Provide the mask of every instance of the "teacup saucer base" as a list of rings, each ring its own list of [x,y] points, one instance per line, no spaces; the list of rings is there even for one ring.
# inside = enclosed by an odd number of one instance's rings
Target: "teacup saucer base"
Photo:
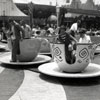
[[[44,55],[38,55],[33,61],[29,62],[11,62],[11,53],[7,53],[2,55],[1,54],[0,61],[0,62],[4,64],[17,65],[28,65],[37,64],[41,64],[47,62],[49,62],[51,59],[51,57]]]
[[[57,77],[70,78],[87,78],[100,76],[100,65],[92,63],[89,64],[85,70],[79,73],[67,73],[66,71],[66,73],[61,70],[58,66],[56,62],[53,62],[49,63],[43,64],[38,67],[39,71],[44,74]]]

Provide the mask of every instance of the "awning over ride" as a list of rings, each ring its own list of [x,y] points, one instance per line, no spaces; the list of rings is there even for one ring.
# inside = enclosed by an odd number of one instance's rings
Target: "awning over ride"
[[[28,16],[18,9],[16,5],[14,4],[12,0],[0,0],[0,18],[1,20],[3,16],[3,19],[5,16],[5,18],[7,17],[18,18],[16,19],[21,18],[28,18]]]

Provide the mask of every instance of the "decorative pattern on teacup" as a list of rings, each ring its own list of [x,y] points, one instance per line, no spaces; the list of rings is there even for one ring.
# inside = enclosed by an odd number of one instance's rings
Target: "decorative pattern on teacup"
[[[63,61],[62,56],[61,58],[61,53],[62,53],[59,47],[54,47],[53,49],[53,53],[54,57],[59,61],[56,62],[61,61],[59,62]]]
[[[89,57],[87,60],[86,58],[86,62],[89,62]]]
[[[87,48],[83,48],[79,53],[80,59],[81,57],[84,61],[87,57],[88,59],[89,53],[89,52]]]
[[[77,60],[78,63],[82,63],[82,60],[78,59],[80,60]]]

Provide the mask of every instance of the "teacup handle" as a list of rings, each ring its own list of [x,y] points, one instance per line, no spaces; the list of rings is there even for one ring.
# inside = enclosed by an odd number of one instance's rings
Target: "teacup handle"
[[[94,44],[93,47],[93,49],[91,53],[91,59],[94,59],[95,58],[94,54],[97,47],[100,46],[100,43],[96,44]]]

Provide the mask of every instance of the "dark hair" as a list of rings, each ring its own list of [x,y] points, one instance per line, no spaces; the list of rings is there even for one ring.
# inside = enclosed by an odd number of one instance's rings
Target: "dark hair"
[[[85,28],[81,28],[79,32],[81,34],[85,34],[86,33],[86,29]]]
[[[23,20],[21,20],[20,23],[25,24],[25,21]]]
[[[66,27],[62,25],[59,29],[58,35],[59,33],[60,35],[62,30],[66,31]]]

